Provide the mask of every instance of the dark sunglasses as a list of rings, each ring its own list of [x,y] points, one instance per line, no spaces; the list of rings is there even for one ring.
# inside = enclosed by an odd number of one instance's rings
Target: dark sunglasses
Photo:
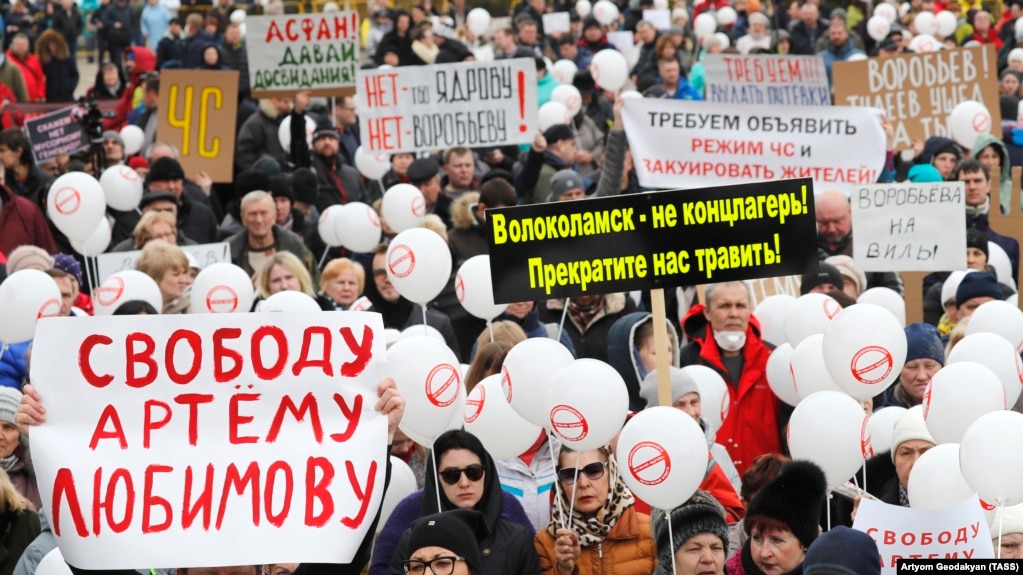
[[[594,481],[600,479],[604,474],[608,462],[597,462],[591,463],[581,468],[562,468],[557,471],[558,476],[562,483],[571,485],[575,482],[578,475],[585,475],[589,480]]]
[[[455,468],[447,468],[438,472],[441,478],[447,485],[454,485],[458,483],[463,473],[470,481],[475,482],[480,480],[484,475],[486,469],[483,465],[474,464],[463,469]]]

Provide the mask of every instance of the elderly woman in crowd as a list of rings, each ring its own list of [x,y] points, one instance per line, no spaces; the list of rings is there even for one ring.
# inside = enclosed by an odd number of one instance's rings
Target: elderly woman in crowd
[[[156,239],[146,244],[136,264],[136,269],[150,276],[157,284],[163,297],[163,308],[161,313],[165,314],[188,313],[190,305],[190,290],[192,279],[190,272],[190,265],[186,254],[178,247],[162,239]]]
[[[945,359],[944,351],[937,328],[929,324],[915,323],[904,328],[908,344],[905,363],[896,383],[885,391],[880,407],[895,406],[907,408],[921,404],[926,390],[934,374],[943,367]]]
[[[348,258],[337,258],[328,263],[321,274],[320,283],[321,289],[317,299],[323,309],[344,311],[351,310],[357,311],[368,309],[371,305],[368,299],[362,297],[365,286],[365,270],[361,264]]]
[[[729,544],[729,536],[725,516],[725,508],[707,492],[697,491],[689,500],[674,509],[667,517],[662,510],[655,510],[652,520],[658,554],[658,568],[665,575],[723,575]],[[669,536],[669,520],[671,528]]]

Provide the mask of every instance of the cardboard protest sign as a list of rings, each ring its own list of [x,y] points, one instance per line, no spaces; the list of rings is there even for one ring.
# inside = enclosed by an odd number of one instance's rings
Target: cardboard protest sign
[[[835,103],[839,105],[876,107],[883,109],[895,128],[895,147],[900,150],[912,147],[911,139],[925,140],[933,136],[949,136],[947,120],[955,106],[961,102],[971,100],[984,103],[991,115],[990,133],[1001,139],[998,70],[994,44],[924,53],[905,54],[889,58],[874,58],[853,62],[836,62],[833,70]]]
[[[300,91],[309,90],[315,96],[341,96],[354,94],[357,72],[360,63],[358,15],[354,10],[319,14],[290,14],[271,16],[251,16],[246,19],[247,37],[246,47],[250,71],[250,87],[254,98],[291,96]]]
[[[208,567],[293,562],[346,563],[353,558],[381,502],[386,470],[387,419],[375,411],[377,384],[383,376],[386,353],[382,322],[378,314],[354,312],[341,314],[217,314],[182,316],[91,317],[39,322],[34,344],[39,357],[76,358],[72,361],[37,361],[32,365],[31,378],[42,395],[48,421],[31,431],[36,477],[53,531],[66,561],[84,569],[129,569],[143,565]]]
[[[876,182],[885,162],[885,137],[877,109],[840,107],[738,106],[663,99],[631,98],[624,102],[623,120],[640,185],[653,188],[681,188],[795,178],[812,178],[818,191],[833,188],[848,189],[854,184]]]
[[[705,71],[705,95],[708,102],[738,104],[804,106],[831,106],[831,92],[823,59],[816,56],[718,54],[706,54],[702,60]]]
[[[701,189],[669,191],[487,210],[491,268],[496,302],[501,303],[648,289],[800,274],[817,261],[816,229],[812,180],[803,179]]]
[[[978,498],[974,496],[953,507],[937,510],[925,510],[886,504],[874,499],[862,498],[852,528],[864,532],[875,540],[881,556],[883,575],[897,575],[897,560],[914,558],[933,559],[986,559],[995,558],[991,535]]]
[[[74,106],[69,106],[25,121],[24,128],[31,144],[32,154],[36,165],[56,158],[61,154],[72,154],[89,147],[88,135],[78,120],[78,108]]]
[[[238,84],[238,71],[163,70],[161,74],[157,129],[157,139],[174,145],[180,152],[178,159],[186,174],[191,177],[204,170],[213,182],[233,182],[233,162],[224,160],[233,157],[235,144]]]
[[[141,254],[141,249],[132,251],[104,253],[96,256],[98,281],[101,282],[115,273],[122,271],[135,269],[135,264]],[[215,263],[231,263],[230,246],[225,242],[218,243],[178,246],[184,251],[194,257],[199,265],[204,268]]]
[[[966,237],[964,185],[961,181],[936,183],[876,184],[856,187],[851,198],[853,228],[856,232],[853,237],[853,254],[857,269],[867,272],[900,271],[946,271],[966,268]]]
[[[360,70],[357,95],[362,143],[374,152],[398,153],[448,148],[457,146],[482,147],[527,143],[532,141],[538,129],[535,62],[530,59],[512,59],[481,63],[476,62],[427,66],[412,66],[381,70]]]

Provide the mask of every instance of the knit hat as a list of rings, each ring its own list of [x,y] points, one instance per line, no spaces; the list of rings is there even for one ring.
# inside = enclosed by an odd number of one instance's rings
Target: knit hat
[[[803,564],[803,575],[881,575],[881,562],[880,555],[875,540],[865,533],[845,526],[837,526],[817,538],[806,552]]]
[[[134,169],[148,169],[149,165],[148,161],[144,158],[140,156],[132,156],[128,161],[128,166]]]
[[[689,393],[700,393],[699,388],[695,380],[686,371],[669,365],[669,378],[671,390],[671,399],[672,403]],[[640,397],[644,399],[648,407],[660,405],[658,383],[655,369],[645,377],[640,386]]]
[[[943,307],[950,300],[955,300],[958,287],[966,275],[974,272],[978,270],[959,270],[951,272],[942,285],[941,296],[941,303]]]
[[[557,201],[563,195],[573,190],[583,188],[582,179],[578,173],[570,169],[565,169],[557,172],[550,178],[550,185],[551,193],[548,201],[553,202]]]
[[[419,549],[433,546],[445,548],[464,558],[472,573],[482,573],[482,560],[479,543],[487,537],[487,528],[483,514],[474,510],[463,510],[459,509],[426,516],[415,521],[412,525],[406,549],[410,555]]]
[[[966,302],[972,299],[982,297],[990,297],[997,300],[1001,300],[1004,296],[996,278],[993,274],[986,272],[979,272],[968,274],[959,285],[956,292],[956,307],[959,308]]]
[[[241,198],[252,191],[267,191],[271,189],[271,180],[269,175],[264,172],[249,169],[241,172],[236,175],[234,181],[234,193],[236,198]]]
[[[974,248],[983,252],[986,260],[989,257],[988,238],[984,232],[973,228],[968,228],[966,234],[966,244],[967,248]]]
[[[1003,535],[1018,533],[1023,533],[1023,504],[1019,504],[1014,506],[1006,507],[1002,509],[1001,527]],[[997,513],[992,513],[989,518],[990,520],[989,527],[992,538],[998,538],[999,520]]]
[[[597,19],[592,16],[588,16],[583,22],[583,30],[585,30],[594,27],[602,29],[601,25]]]
[[[939,171],[931,164],[918,164],[910,168],[907,175],[909,182],[916,183],[939,183],[944,181]]]
[[[891,457],[894,462],[896,452],[899,446],[904,443],[911,440],[920,440],[937,444],[927,427],[924,418],[922,405],[916,405],[903,414],[896,423],[892,432],[891,451]]]
[[[268,154],[264,153],[255,161],[251,167],[252,170],[270,175],[282,174],[281,163]]]
[[[80,264],[72,255],[62,253],[54,254],[54,261],[53,268],[61,270],[75,277],[79,285],[83,284],[82,276],[82,272]]]
[[[317,123],[315,132],[312,137],[312,142],[315,142],[325,137],[330,137],[335,139],[339,139],[339,135],[336,127],[333,123],[324,120]]]
[[[121,146],[122,150],[125,146],[123,139],[117,131],[109,130],[102,133],[102,140],[113,139]]]
[[[819,262],[816,267],[803,274],[800,286],[801,295],[806,295],[814,288],[826,284],[831,284],[840,290],[844,288],[844,282],[841,272],[834,266],[824,262]]]
[[[310,205],[315,203],[317,190],[317,180],[315,172],[309,168],[303,167],[297,169],[291,174],[292,180],[292,189],[295,201]]]
[[[698,490],[690,499],[670,512],[671,530],[672,538],[669,545],[668,523],[662,510],[653,518],[655,542],[659,563],[666,573],[672,573],[673,551],[678,549],[689,539],[697,535],[708,533],[716,536],[721,539],[726,556],[728,552],[729,536],[725,510],[721,504],[706,492]]]
[[[150,169],[145,182],[147,186],[153,182],[157,182],[175,180],[183,180],[185,176],[183,169],[178,161],[170,157],[162,157],[152,162]]]
[[[1013,48],[1008,54],[1007,58],[1007,62],[1010,63],[1017,61],[1023,62],[1023,48]]]
[[[930,324],[918,322],[911,324],[904,329],[907,340],[907,351],[906,362],[922,359],[931,359],[943,365],[945,360],[943,347],[940,340],[940,335],[936,327]]]
[[[825,263],[833,266],[838,269],[844,281],[850,282],[855,286],[857,293],[861,293],[867,289],[867,283],[865,273],[856,267],[852,257],[844,255],[837,255],[828,257],[824,261]]]
[[[556,124],[549,127],[544,131],[543,135],[548,145],[550,145],[563,140],[575,140],[575,135],[571,127],[567,124]]]
[[[270,189],[271,195],[275,198],[281,197],[286,198],[290,201],[294,202],[294,197],[291,178],[288,175],[282,174],[270,176]]]
[[[0,389],[0,421],[11,423],[16,425],[15,416],[23,394],[18,390],[10,387],[2,386]]]
[[[779,521],[787,526],[798,539],[804,547],[808,547],[817,537],[820,531],[820,517],[827,487],[826,476],[819,466],[809,461],[797,460],[784,465],[778,477],[762,489],[753,499],[747,509],[744,525],[747,535],[758,516],[762,516]]]
[[[44,250],[37,246],[26,244],[14,249],[7,257],[7,271],[9,276],[18,271],[25,269],[37,269],[44,271],[52,268],[54,264],[54,259]]]

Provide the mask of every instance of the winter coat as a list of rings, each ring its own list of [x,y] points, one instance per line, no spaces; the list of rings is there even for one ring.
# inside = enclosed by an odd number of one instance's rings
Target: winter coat
[[[561,331],[559,340],[558,323],[544,323],[539,320],[539,310],[542,302],[534,302],[534,307],[523,319],[504,312],[493,321],[511,321],[516,323],[522,327],[528,338],[541,337],[546,337],[552,339],[556,339],[569,350],[573,357],[577,356],[571,337],[565,331]],[[474,349],[472,355],[474,358],[476,350]]]
[[[547,202],[550,196],[550,179],[558,171],[572,166],[548,150],[539,153],[531,149],[528,153],[525,165],[514,181],[517,195],[523,204],[535,204]]]
[[[1006,147],[1002,140],[993,136],[988,133],[978,135],[973,147],[971,155],[975,160],[986,147],[993,146],[995,150],[1001,157],[1001,169],[998,175],[999,181],[999,193],[1001,213],[1009,214],[1012,189],[1011,168],[1009,155]]]
[[[634,506],[629,506],[624,511],[602,542],[595,546],[583,547],[579,558],[576,562],[575,575],[651,575],[657,566],[657,554],[649,516],[638,512]],[[536,534],[534,542],[544,575],[558,575],[557,562],[554,548],[556,539],[544,528]]]
[[[647,375],[638,353],[636,335],[642,325],[652,320],[652,314],[644,312],[636,312],[621,317],[610,329],[607,339],[607,361],[622,377],[628,390],[630,411],[638,412],[648,406],[646,401],[640,396],[640,385]],[[670,321],[666,319],[669,336],[670,366],[679,367],[679,347],[677,334]]]
[[[275,240],[275,251],[288,251],[298,257],[305,265],[310,274],[315,278],[314,272],[315,264],[312,255],[302,242],[302,238],[274,224],[272,230]],[[254,275],[257,270],[253,270],[246,256],[246,249],[248,242],[248,233],[245,229],[229,237],[225,241],[229,244],[232,262],[243,269],[250,276]]]
[[[216,45],[218,43],[216,37],[204,29],[199,31],[196,35],[187,40],[187,45],[183,67],[189,69],[199,68],[203,62],[203,52],[208,45],[212,44]]]
[[[40,532],[40,521],[38,513],[32,509],[19,512],[7,511],[0,513],[0,526],[7,527],[0,536],[0,575],[12,575],[15,567],[23,552],[33,541]]]
[[[188,193],[187,185],[178,203],[177,226],[178,232],[200,244],[214,243],[218,241],[219,235],[216,217],[210,207],[198,200]],[[134,211],[121,213],[115,222],[112,237],[112,242],[119,243],[133,235],[134,230],[140,219],[140,215]]]
[[[33,202],[42,209],[45,204],[44,199],[50,183],[54,179],[51,174],[43,170],[38,166],[32,166],[29,170],[27,177],[24,181],[20,181],[14,177],[13,173],[8,174],[6,180],[6,184],[9,190]]]
[[[42,507],[40,492],[37,485],[36,476],[26,447],[19,447],[19,459],[7,473],[18,492],[32,502],[36,509],[41,509]]]
[[[156,52],[157,56],[157,65],[160,70],[169,62],[176,62],[178,67],[182,67],[187,47],[186,41],[179,37],[172,36],[168,34],[158,41]]]
[[[159,45],[168,30],[171,15],[167,8],[161,4],[151,5],[147,3],[142,11],[140,21],[141,34],[146,38],[146,46],[151,50],[158,51]]]
[[[451,209],[452,228],[448,232],[448,243],[452,253],[453,261],[453,269],[457,270],[465,261],[474,256],[487,254],[489,250],[487,235],[486,223],[479,221],[475,214],[474,210],[479,200],[479,192],[468,192],[452,202]]]
[[[259,111],[249,116],[240,128],[236,142],[235,165],[238,172],[251,168],[261,155],[266,154],[277,160],[287,157],[279,141],[278,128],[285,115],[274,116],[268,115],[267,111],[271,106],[261,105]]]
[[[25,79],[19,67],[15,63],[7,60],[0,65],[0,83],[9,88],[14,95],[16,101],[20,103],[29,102],[29,97]]]
[[[250,92],[250,85],[249,66],[245,41],[243,40],[237,44],[231,46],[225,39],[220,46],[221,58],[221,63],[228,69],[239,71],[239,78],[238,82],[240,94],[246,97]]]
[[[384,54],[388,51],[393,51],[398,54],[400,66],[412,65],[416,63],[416,58],[412,48],[412,28],[406,31],[405,36],[399,36],[396,30],[396,21],[399,14],[395,13],[392,19],[392,27],[390,31],[386,33],[380,41],[376,51],[374,59],[378,66],[384,64]]]
[[[605,134],[588,115],[581,111],[571,120],[577,135],[576,141],[579,149],[589,151],[593,157],[593,162],[578,165],[578,171],[583,178],[591,176],[599,170],[599,164],[604,154],[604,146]]]
[[[60,33],[65,40],[69,47],[75,46],[78,38],[81,34],[83,26],[83,19],[76,3],[72,2],[69,11],[65,11],[62,5],[57,3],[53,4],[53,13],[50,18],[51,22],[51,28]]]
[[[20,390],[24,382],[28,376],[28,371],[25,359],[25,355],[33,340],[9,344],[3,355],[0,355],[0,386],[7,387]]]
[[[805,26],[804,22],[800,20],[790,29],[791,50],[790,54],[797,55],[816,55],[816,40],[821,37],[827,37],[830,24],[827,20],[821,19],[818,23],[816,28],[813,32]]]
[[[832,67],[835,62],[843,62],[849,59],[857,50],[854,45],[851,36],[842,46],[838,47],[829,42],[826,49],[819,54],[824,61],[829,83],[832,83]]]
[[[6,187],[0,185],[0,252],[6,256],[17,247],[23,245],[33,245],[41,247],[48,253],[54,254],[57,250],[47,222],[41,208],[31,200],[13,193]]]
[[[605,306],[584,326],[578,326],[568,313],[564,323],[564,330],[571,337],[578,358],[592,358],[608,363],[608,343],[610,331],[616,321],[636,310],[635,301],[626,293],[612,293],[603,295]],[[547,301],[540,311],[541,320],[545,322],[560,323],[566,300],[558,299]]]
[[[608,135],[606,146],[604,165],[594,197],[600,197],[618,195],[621,189],[621,184],[627,142],[624,130],[612,129]]]
[[[45,98],[49,103],[71,102],[75,100],[74,94],[79,81],[79,72],[75,61],[70,58],[61,60],[54,58],[42,66],[46,80],[45,87]]]
[[[13,575],[36,575],[38,565],[45,556],[51,551],[57,548],[56,540],[49,525],[45,514],[39,514],[40,530],[39,534],[25,550],[14,568]]]
[[[560,444],[552,435],[548,437],[537,449],[528,465],[519,457],[496,461],[496,465],[502,489],[513,495],[522,506],[532,525],[535,530],[543,530],[551,520],[552,491],[556,480],[556,466],[551,453],[560,453]],[[549,443],[553,438],[554,444]]]
[[[713,337],[712,330],[704,314],[705,305],[701,303],[692,307],[682,320],[682,328],[691,341],[681,351],[680,366],[703,365],[710,367],[719,373],[728,385],[731,395],[731,404],[726,417],[717,433],[717,438],[727,449],[739,473],[743,474],[757,456],[768,453],[783,453],[781,430],[783,426],[780,402],[768,385],[766,375],[766,364],[773,346],[763,341],[759,324],[755,316],[750,316],[746,332],[746,343],[742,350],[743,366],[739,382],[732,381],[722,360],[722,355]]]
[[[984,232],[988,237],[989,241],[993,242],[1001,247],[1007,254],[1011,262],[1014,284],[1019,285],[1018,271],[1020,258],[1019,242],[1015,239],[1001,234],[991,229],[987,214],[966,215],[966,224],[968,228],[974,228]]]
[[[366,202],[366,196],[359,173],[356,169],[344,163],[343,159],[339,155],[329,158],[325,158],[317,154],[312,154],[312,165],[318,180],[317,193],[315,205],[321,213],[333,205],[343,205],[353,202]]]
[[[127,2],[122,6],[118,6],[116,0],[109,3],[104,10],[101,17],[101,21],[106,34],[108,43],[124,47],[130,45],[131,41],[135,34],[136,30],[134,24],[135,19],[131,4]],[[121,24],[121,28],[116,28],[115,24]]]
[[[8,49],[6,55],[7,60],[19,68],[23,77],[29,101],[43,101],[46,97],[46,76],[39,60],[33,53],[27,53],[24,59],[19,59]]]
[[[119,130],[126,125],[128,116],[135,107],[134,98],[136,89],[141,87],[144,76],[156,70],[156,58],[154,53],[147,48],[135,46],[126,48],[124,52],[134,54],[135,66],[131,73],[130,82],[118,103],[113,117],[104,119],[104,130]]]

